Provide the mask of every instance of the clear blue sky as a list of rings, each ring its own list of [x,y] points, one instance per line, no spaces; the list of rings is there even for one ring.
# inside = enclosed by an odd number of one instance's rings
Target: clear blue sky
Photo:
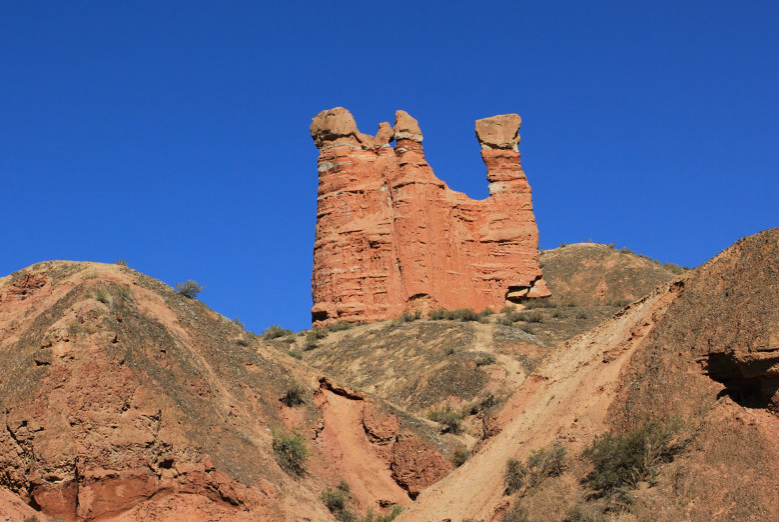
[[[45,259],[112,261],[123,257],[134,268],[171,284],[191,278],[207,286],[200,299],[216,310],[258,332],[273,322],[299,330],[309,325],[310,285],[317,185],[316,150],[307,131],[312,117],[323,109],[344,106],[354,113],[362,132],[374,133],[379,122],[393,119],[395,109],[405,109],[420,121],[430,165],[451,187],[478,198],[487,196],[485,175],[473,129],[474,119],[511,112],[521,113],[523,165],[533,188],[542,248],[588,240],[625,246],[663,261],[696,266],[744,236],[778,225],[779,157],[779,2],[773,1],[726,2],[618,1],[554,2],[236,2],[93,2],[75,1],[3,2],[0,6],[0,271],[3,275]]]

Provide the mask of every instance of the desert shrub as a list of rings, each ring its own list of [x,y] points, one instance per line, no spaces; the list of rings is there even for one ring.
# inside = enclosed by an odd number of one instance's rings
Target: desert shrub
[[[631,303],[632,302],[628,299],[617,299],[609,302],[609,305],[612,306],[616,307],[623,308]]]
[[[124,267],[128,267],[128,263],[123,259],[119,259],[115,261],[115,264]]]
[[[528,471],[526,479],[528,487],[532,488],[539,485],[547,478],[560,475],[565,470],[565,464],[566,450],[558,442],[549,448],[542,448],[531,453],[527,460],[526,464]]]
[[[558,442],[549,448],[543,448],[531,452],[524,464],[516,459],[508,459],[506,469],[504,476],[505,494],[511,494],[523,488],[530,489],[536,487],[548,478],[560,475],[565,469],[566,450]]]
[[[516,306],[512,304],[506,304],[501,311],[501,313],[506,314],[513,312],[516,310]]]
[[[672,461],[675,456],[684,449],[686,441],[680,436],[683,426],[679,419],[653,419],[635,429],[619,434],[610,431],[598,436],[588,448],[583,452],[583,456],[591,462],[595,468],[585,481],[594,489],[603,494],[611,494],[618,490],[635,488],[638,483],[644,481],[651,482],[656,476],[660,464]]]
[[[376,515],[371,508],[363,518],[362,518],[361,522],[391,522],[401,514],[403,510],[403,507],[399,505],[393,505],[390,513],[382,515]]]
[[[563,248],[567,246],[567,244],[565,243],[561,243],[559,248]]]
[[[81,278],[85,280],[94,279],[98,277],[98,273],[94,270],[85,271]]]
[[[428,313],[428,318],[432,320],[442,320],[446,318],[446,311],[442,309],[433,309],[435,310],[430,310]]]
[[[338,490],[343,492],[348,493],[352,490],[349,484],[346,480],[341,480],[337,486],[336,487]]]
[[[523,302],[524,309],[529,310],[541,308],[555,308],[557,305],[557,303],[547,298],[542,299],[531,299]]]
[[[306,389],[297,383],[293,383],[287,390],[284,396],[279,400],[284,404],[289,407],[293,407],[304,403],[304,398],[306,393]]]
[[[464,417],[463,413],[454,409],[449,404],[439,409],[431,409],[427,414],[428,418],[445,426],[442,432],[456,434],[461,431],[461,422]]]
[[[544,321],[544,316],[541,312],[536,311],[532,312],[523,313],[519,314],[518,319],[521,321],[529,323],[540,323]]]
[[[572,298],[565,298],[560,304],[561,306],[566,307],[577,307],[579,306],[579,302]]]
[[[627,247],[624,247],[620,249],[619,252],[623,254],[633,254],[633,251]]]
[[[581,320],[588,319],[589,317],[589,315],[584,311],[580,311],[576,314],[576,318]]]
[[[452,311],[452,319],[463,321],[465,322],[470,321],[479,321],[479,316],[474,310],[470,308],[460,309]]]
[[[196,282],[192,280],[189,280],[185,283],[177,283],[175,286],[177,292],[185,297],[193,299],[204,289],[204,286],[200,285]]]
[[[233,325],[234,324],[245,331],[245,324],[241,321],[239,317],[237,317],[232,320]]]
[[[291,350],[287,351],[287,355],[296,359],[301,360],[302,358],[302,352],[298,349],[289,349]]]
[[[567,317],[567,315],[563,310],[559,309],[555,309],[552,313],[552,317],[562,319]]]
[[[324,327],[331,332],[334,332],[346,330],[353,328],[357,323],[351,323],[347,321],[343,320],[338,321],[330,324]]]
[[[530,325],[526,324],[524,324],[519,327],[522,331],[523,331],[529,334],[534,334],[534,330],[533,329]]]
[[[399,319],[403,322],[411,322],[415,321],[421,317],[421,311],[414,311],[416,312],[409,311],[405,311],[400,317]]]
[[[494,355],[490,354],[483,354],[477,358],[475,362],[477,367],[485,366],[493,364],[496,362]]]
[[[468,449],[462,448],[458,448],[453,452],[451,460],[453,465],[456,467],[459,467],[464,464],[469,457],[471,453]]]
[[[285,470],[296,475],[303,475],[305,472],[305,461],[308,456],[308,452],[302,434],[298,433],[286,434],[282,431],[277,429],[272,432],[273,438],[273,442],[272,447],[276,461]]]
[[[113,300],[107,289],[103,288],[96,288],[93,292],[94,298],[98,301],[107,305],[112,306]]]
[[[307,337],[310,337],[316,340],[318,340],[326,338],[328,334],[327,328],[317,327],[312,329],[308,332]]]
[[[669,263],[664,263],[663,266],[665,268],[674,274],[677,275],[683,274],[685,270],[683,268],[676,264],[668,262]]]
[[[501,316],[503,317],[499,317],[496,321],[497,324],[505,326],[509,326],[513,325],[515,321],[513,319],[511,316]]]
[[[343,492],[336,489],[335,490],[328,487],[321,493],[321,498],[326,507],[332,512],[343,511],[346,507],[346,497]]]
[[[505,493],[509,495],[519,490],[523,486],[526,474],[527,474],[527,467],[519,460],[511,458],[507,460],[504,475]]]
[[[274,339],[285,336],[291,335],[294,333],[292,330],[286,329],[274,324],[266,328],[261,335],[263,339],[268,340]]]

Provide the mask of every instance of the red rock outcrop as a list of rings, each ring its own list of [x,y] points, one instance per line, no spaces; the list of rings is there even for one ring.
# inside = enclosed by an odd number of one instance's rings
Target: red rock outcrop
[[[532,209],[531,189],[521,168],[518,150],[520,117],[515,114],[496,116],[476,121],[476,133],[487,169],[490,197],[477,201],[448,188],[434,173],[426,161],[422,145],[423,136],[416,120],[404,111],[397,111],[394,128],[387,122],[380,124],[376,137],[360,133],[351,114],[341,107],[321,112],[313,120],[310,132],[320,152],[318,163],[319,178],[318,207],[312,283],[314,325],[340,320],[371,321],[395,317],[406,311],[465,308],[498,310],[508,301],[550,296],[540,269],[538,253],[538,232]]]

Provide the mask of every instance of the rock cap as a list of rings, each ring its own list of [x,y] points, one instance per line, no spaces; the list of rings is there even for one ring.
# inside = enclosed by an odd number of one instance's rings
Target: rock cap
[[[311,135],[318,148],[326,141],[332,141],[342,137],[357,136],[359,132],[354,118],[348,110],[342,107],[338,107],[331,109],[322,111],[313,118],[310,128]]]
[[[518,146],[520,139],[518,132],[521,125],[521,117],[517,114],[504,114],[476,120],[475,125],[476,136],[483,150],[484,149],[509,149],[518,150]]]
[[[394,136],[395,140],[404,139],[409,139],[420,142],[423,142],[423,136],[419,126],[418,121],[403,110],[397,110],[395,117],[395,124],[394,128],[395,132]]]

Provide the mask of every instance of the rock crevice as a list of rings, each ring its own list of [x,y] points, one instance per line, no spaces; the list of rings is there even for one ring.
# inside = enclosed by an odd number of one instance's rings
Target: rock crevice
[[[404,111],[397,111],[394,126],[382,122],[375,137],[360,132],[350,112],[340,107],[321,112],[312,120],[311,135],[320,152],[318,166],[319,176],[318,207],[312,283],[313,300],[312,319],[315,325],[339,321],[374,321],[396,317],[407,311],[466,308],[499,310],[508,301],[550,296],[539,267],[538,232],[533,212],[531,190],[521,166],[518,148],[521,119],[516,113],[477,120],[476,133],[487,170],[490,197],[477,201],[451,189],[435,175],[424,157],[423,136],[417,120]]]

